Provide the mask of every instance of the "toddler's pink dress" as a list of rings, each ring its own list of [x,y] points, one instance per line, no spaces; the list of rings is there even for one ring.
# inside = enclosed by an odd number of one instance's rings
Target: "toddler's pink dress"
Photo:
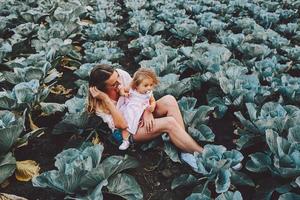
[[[131,134],[135,134],[138,128],[142,114],[147,107],[150,106],[149,102],[151,95],[152,97],[152,92],[150,92],[146,94],[142,94],[136,91],[137,90],[130,89],[129,93],[129,97],[125,97],[121,96],[118,101],[117,106],[117,107],[124,117],[127,122],[128,126],[128,130]]]

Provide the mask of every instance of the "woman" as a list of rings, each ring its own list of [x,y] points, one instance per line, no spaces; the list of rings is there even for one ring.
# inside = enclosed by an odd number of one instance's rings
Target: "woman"
[[[184,123],[176,99],[170,95],[166,95],[156,101],[156,106],[153,113],[147,110],[146,109],[142,116],[142,122],[135,135],[131,135],[134,142],[142,142],[151,140],[166,132],[169,136],[172,143],[177,147],[186,153],[181,153],[181,158],[190,165],[196,169],[196,161],[191,153],[198,152],[202,152],[203,148],[193,140],[191,136],[185,131]],[[126,122],[122,115],[116,106],[119,98],[119,86],[128,87],[132,79],[126,71],[119,69],[114,70],[111,66],[102,64],[94,67],[90,74],[89,85],[89,95],[88,112],[94,112],[104,120],[113,131],[116,129],[125,129],[128,127]]]

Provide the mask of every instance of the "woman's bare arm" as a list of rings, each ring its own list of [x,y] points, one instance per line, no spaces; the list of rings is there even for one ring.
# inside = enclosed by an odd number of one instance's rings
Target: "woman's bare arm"
[[[126,121],[120,111],[118,111],[118,110],[114,104],[111,100],[110,98],[109,98],[104,101],[105,105],[106,103],[107,108],[110,112],[110,114],[111,114],[116,128],[124,129],[128,128],[127,122]]]
[[[116,107],[110,98],[107,94],[99,90],[95,87],[93,87],[89,89],[91,94],[93,97],[98,99],[104,102],[104,103],[112,116],[114,123],[115,127],[117,128],[124,129],[128,128],[127,122],[125,120],[122,114],[118,111]]]

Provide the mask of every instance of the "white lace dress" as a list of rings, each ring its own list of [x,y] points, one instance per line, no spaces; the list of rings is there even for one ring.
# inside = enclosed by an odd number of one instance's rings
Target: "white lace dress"
[[[121,96],[117,102],[117,106],[118,110],[122,113],[128,125],[128,129],[127,129],[131,134],[135,134],[137,131],[140,121],[142,115],[145,109],[150,105],[149,102],[151,95],[152,97],[152,92],[150,92],[146,94],[142,94],[136,91],[137,90],[130,89],[129,93],[129,97],[125,97]]]

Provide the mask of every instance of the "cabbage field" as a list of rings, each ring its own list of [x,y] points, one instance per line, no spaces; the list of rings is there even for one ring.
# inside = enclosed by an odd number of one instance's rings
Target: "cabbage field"
[[[88,200],[138,199],[153,200],[198,200],[251,200],[300,200],[300,0],[116,0],[0,0],[0,175],[0,199],[39,199],[48,200],[65,199]],[[193,169],[181,161],[178,150],[169,140],[167,134],[148,143],[133,145],[128,151],[119,151],[107,125],[99,117],[88,114],[86,109],[89,72],[98,63],[106,63],[125,70],[132,74],[141,66],[153,69],[159,77],[160,82],[154,93],[156,99],[169,94],[174,96],[178,101],[188,133],[205,148],[203,153],[194,155],[197,161],[197,169]],[[240,171],[231,168],[240,163],[244,166]]]

